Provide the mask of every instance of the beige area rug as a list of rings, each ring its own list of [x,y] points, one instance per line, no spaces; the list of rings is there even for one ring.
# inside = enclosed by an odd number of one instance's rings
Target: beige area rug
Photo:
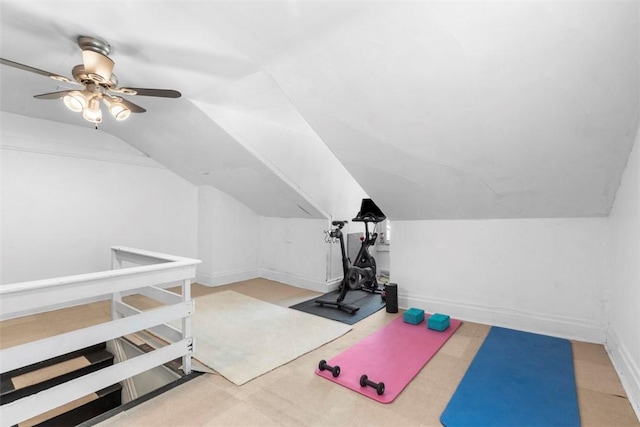
[[[224,291],[195,299],[195,313],[192,318],[192,330],[195,341],[195,358],[235,384],[241,385],[337,338],[351,330],[349,325],[265,302],[233,291]]]

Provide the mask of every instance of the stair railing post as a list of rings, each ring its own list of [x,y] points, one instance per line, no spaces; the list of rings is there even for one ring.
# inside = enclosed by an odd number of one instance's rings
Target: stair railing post
[[[191,315],[187,315],[182,320],[182,338],[187,339],[192,338],[191,325]],[[186,279],[182,281],[182,301],[185,302],[191,300],[191,279]],[[192,344],[191,346],[192,350],[190,353],[183,355],[183,370],[186,375],[191,374],[191,357],[195,344],[192,340]],[[195,311],[194,301],[192,301],[192,305]]]
[[[122,302],[122,296],[120,292],[113,292],[111,299],[111,319],[115,320],[121,317],[117,310],[117,306],[118,302]],[[117,256],[117,249],[111,248],[111,269],[113,270],[122,268],[122,259]]]

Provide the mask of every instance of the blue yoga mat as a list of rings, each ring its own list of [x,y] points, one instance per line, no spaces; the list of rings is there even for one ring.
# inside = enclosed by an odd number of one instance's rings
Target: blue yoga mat
[[[443,413],[440,420],[447,427],[470,426],[580,426],[571,344],[567,340],[497,327],[493,327],[481,347]]]

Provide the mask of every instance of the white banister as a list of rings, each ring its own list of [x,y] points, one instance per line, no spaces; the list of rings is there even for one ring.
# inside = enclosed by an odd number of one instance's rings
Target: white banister
[[[13,285],[5,285],[0,288],[0,299],[2,299],[2,311],[1,320],[47,311],[49,307],[105,295],[117,292],[122,292],[153,285],[161,285],[179,282],[186,277],[195,277],[195,265],[183,265],[177,263],[171,267],[172,263],[162,264],[163,269],[153,269],[153,266],[125,268],[104,273],[97,273],[76,281],[67,280],[56,283],[48,283],[29,282],[29,286],[25,286],[18,288]]]
[[[143,312],[134,316],[96,325],[46,338],[2,350],[0,362],[0,373],[4,374],[9,371],[62,355],[146,329],[164,322],[189,316],[193,313],[192,306],[193,301],[186,301],[176,305],[163,307]]]
[[[4,405],[0,406],[0,419],[3,425],[13,425],[177,358],[183,358],[183,372],[190,374],[193,349],[190,318],[195,309],[190,290],[191,279],[195,277],[198,260],[120,246],[111,247],[111,262],[112,270],[93,273],[5,285],[0,287],[0,320],[49,311],[64,306],[80,305],[92,298],[111,299],[112,321],[0,350],[0,370],[2,374],[58,356],[146,329],[155,332],[167,341],[168,345],[145,354]],[[122,295],[138,293],[157,300],[166,305],[154,309],[142,311],[122,302]],[[157,286],[179,284],[182,288],[182,295],[174,294]],[[180,320],[182,327],[180,331],[167,323]]]
[[[148,330],[152,332],[159,337],[169,342],[174,342],[178,340],[182,339],[183,333],[182,331],[168,324],[159,325],[147,328]],[[125,303],[120,301],[116,305],[116,310],[119,315],[128,316],[133,316],[142,312],[140,310]]]
[[[139,293],[153,299],[161,302],[165,304],[175,304],[183,300],[182,296],[176,294],[172,292],[153,286],[148,286],[150,287],[143,288],[139,290]]]

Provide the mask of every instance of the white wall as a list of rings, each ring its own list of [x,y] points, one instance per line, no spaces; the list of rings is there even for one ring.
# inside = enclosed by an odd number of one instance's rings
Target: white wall
[[[260,216],[227,194],[212,187],[199,187],[199,209],[198,226],[199,230],[198,257],[202,262],[198,271],[197,282],[210,286],[217,286],[257,277],[262,277],[299,287],[324,292],[336,287],[342,276],[339,244],[326,243],[324,230],[329,230],[328,220],[320,220],[266,217]]]
[[[337,285],[342,276],[339,245],[325,242],[325,230],[329,229],[328,220],[264,217],[257,214],[227,194],[212,187],[204,186],[199,189],[199,206],[198,227],[199,231],[198,258],[203,261],[198,270],[197,282],[210,286],[217,286],[257,277],[262,277],[295,286],[322,292],[326,292]]]
[[[611,234],[611,268],[609,314],[606,346],[637,415],[640,417],[640,158],[640,131],[629,159],[609,218]]]
[[[390,272],[390,255],[391,245],[388,243],[381,244],[377,243],[371,251],[376,261],[376,263],[378,274],[383,271]]]
[[[428,311],[438,311],[466,320],[593,342],[603,342],[606,319],[605,306],[605,289],[608,278],[607,235],[607,220],[603,218],[588,219],[542,219],[450,221],[394,221],[391,258],[391,281],[398,284],[400,307],[420,307]]]
[[[212,187],[203,186],[199,188],[198,231],[199,236],[198,245],[198,258],[202,260],[198,273],[197,282],[211,286],[226,284],[259,276],[260,232],[260,218],[256,213],[227,194]]]
[[[116,138],[91,128],[75,127],[1,112],[2,121],[0,158],[1,172],[1,284],[106,270],[110,268],[110,246],[123,245],[189,257],[197,256],[197,188]]]
[[[334,283],[336,277],[341,277],[342,272],[331,271],[331,265],[328,261],[334,252],[338,251],[338,260],[340,252],[339,245],[325,242],[324,230],[328,229],[328,222],[323,220],[269,218],[263,216],[260,220],[260,253],[261,275],[267,278],[296,286],[323,292],[327,292]]]

